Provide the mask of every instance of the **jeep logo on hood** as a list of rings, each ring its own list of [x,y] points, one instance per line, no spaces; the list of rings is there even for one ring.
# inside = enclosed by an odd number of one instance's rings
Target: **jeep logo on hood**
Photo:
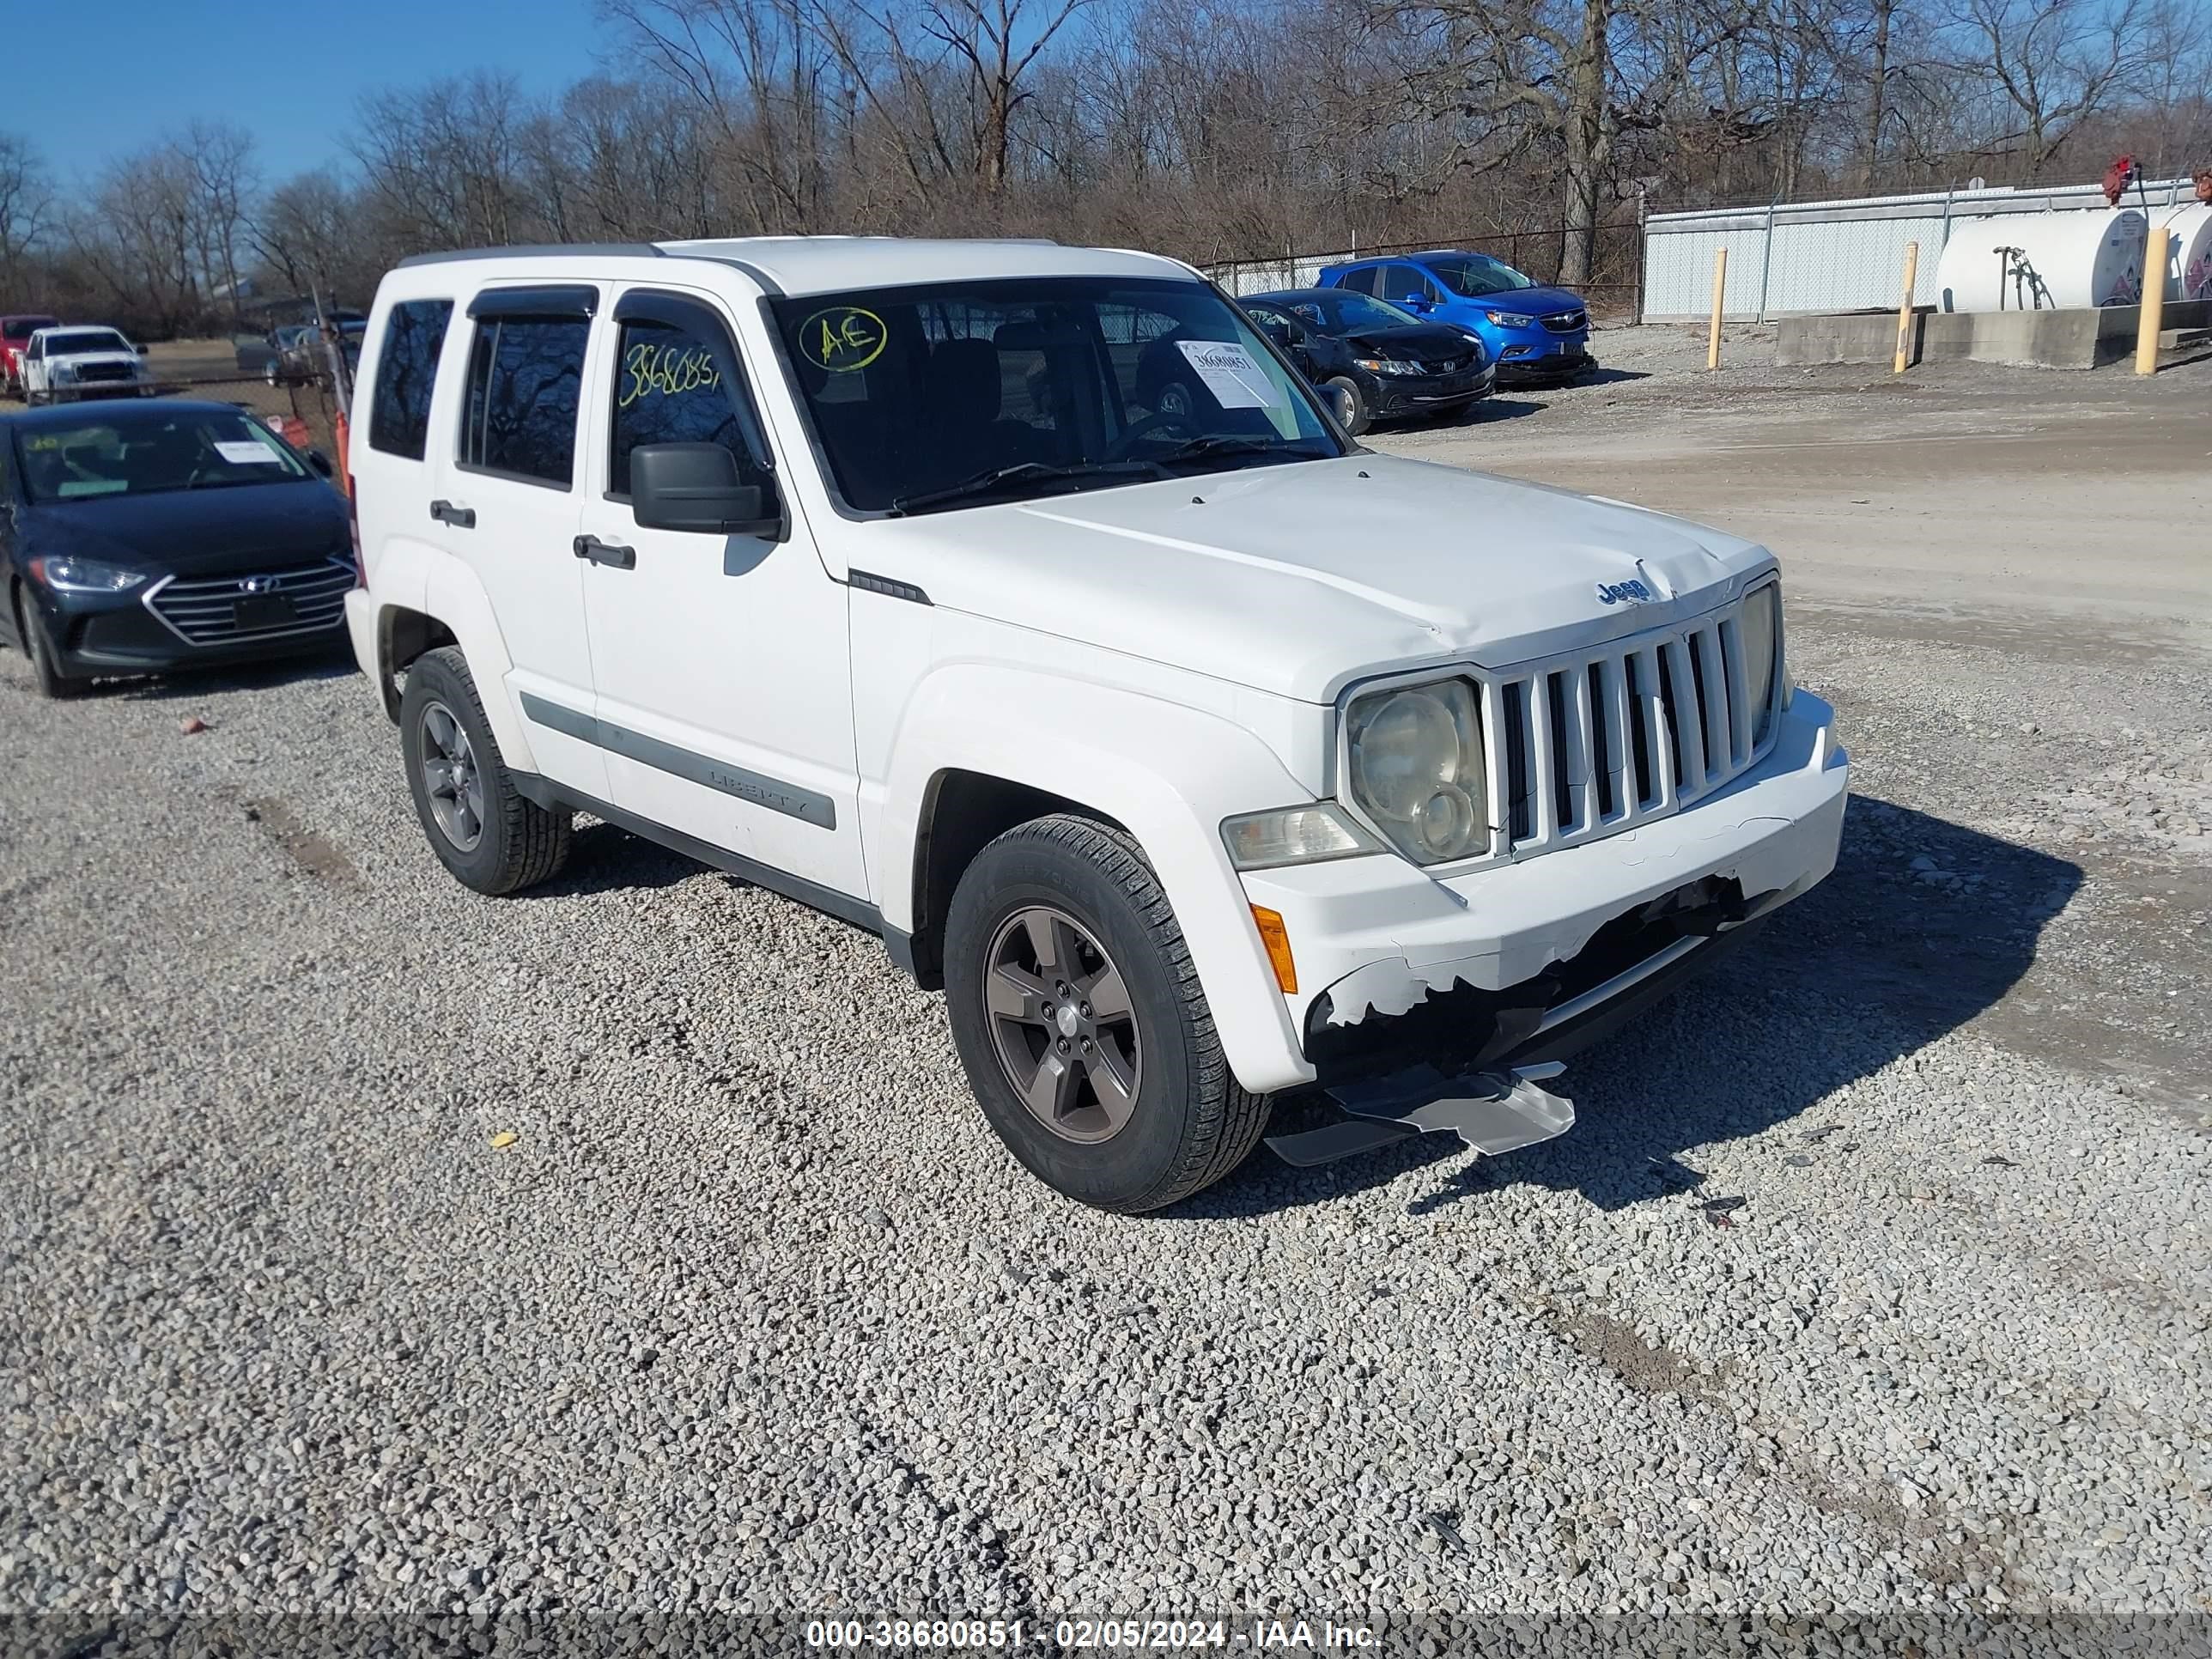
[[[1650,601],[1656,597],[1644,580],[1632,579],[1615,583],[1601,581],[1596,584],[1596,596],[1601,603],[1608,605],[1624,602],[1638,603]]]

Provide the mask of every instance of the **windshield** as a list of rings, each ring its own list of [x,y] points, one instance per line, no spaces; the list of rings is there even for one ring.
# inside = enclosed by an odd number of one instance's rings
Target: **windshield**
[[[1535,287],[1534,280],[1504,263],[1480,254],[1458,254],[1425,258],[1423,263],[1427,270],[1461,295],[1474,297]]]
[[[113,413],[64,426],[42,425],[16,431],[14,441],[18,469],[30,500],[41,503],[121,495],[141,495],[196,489],[279,483],[309,478],[309,471],[266,428],[246,416],[221,411],[168,410]]]
[[[47,333],[43,349],[48,356],[128,351],[131,349],[118,334],[110,330],[70,330]]]
[[[1269,298],[1267,304],[1293,315],[1306,325],[1330,336],[1341,336],[1365,330],[1422,325],[1424,319],[1395,306],[1353,291],[1343,289],[1328,289]]]
[[[1338,456],[1345,452],[1307,392],[1244,319],[1211,287],[1189,281],[1035,276],[781,299],[772,304],[798,392],[844,501],[861,512],[926,511],[1244,466]]]

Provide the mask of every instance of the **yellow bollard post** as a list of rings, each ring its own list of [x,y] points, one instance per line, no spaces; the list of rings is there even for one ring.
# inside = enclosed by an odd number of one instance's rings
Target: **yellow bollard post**
[[[1722,331],[1728,249],[1723,246],[1717,249],[1714,271],[1711,314],[1710,325],[1707,367],[1709,371],[1717,369],[1720,362]]]
[[[1911,335],[1913,315],[1918,252],[1918,242],[1914,240],[1908,243],[1905,250],[1901,297],[1893,372],[1902,374],[1908,367],[1911,344]]]
[[[2170,230],[2162,225],[2150,230],[2147,248],[2135,368],[2137,375],[2151,375],[2157,373]]]

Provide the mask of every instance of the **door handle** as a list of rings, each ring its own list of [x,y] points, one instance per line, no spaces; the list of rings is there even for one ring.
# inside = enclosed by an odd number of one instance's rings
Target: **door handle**
[[[575,556],[614,568],[627,569],[634,568],[636,562],[635,549],[629,546],[607,544],[592,536],[587,534],[576,536],[571,546]]]
[[[458,507],[447,500],[433,500],[429,506],[429,514],[434,520],[459,528],[474,528],[477,522],[474,508]]]

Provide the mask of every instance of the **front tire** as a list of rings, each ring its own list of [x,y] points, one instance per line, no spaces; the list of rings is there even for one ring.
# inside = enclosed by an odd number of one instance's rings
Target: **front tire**
[[[1322,389],[1330,398],[1334,412],[1349,436],[1356,438],[1364,434],[1372,424],[1372,413],[1365,396],[1357,382],[1347,376],[1338,375],[1325,381]]]
[[[565,864],[572,844],[574,813],[543,809],[517,792],[489,727],[464,655],[449,646],[427,653],[410,667],[401,705],[403,752],[410,791],[424,832],[438,858],[464,885],[487,896],[506,896],[551,878]]]
[[[1181,928],[1138,843],[1123,831],[1070,815],[1025,823],[990,842],[962,875],[945,927],[945,974],[953,1036],[974,1093],[994,1131],[1025,1168],[1068,1198],[1115,1212],[1138,1213],[1174,1204],[1228,1175],[1252,1150],[1267,1122],[1266,1100],[1241,1088],[1227,1064]]]
[[[88,681],[67,672],[60,665],[58,649],[33,599],[19,589],[15,599],[17,634],[30,665],[36,690],[40,696],[52,701],[78,697],[88,687]]]

